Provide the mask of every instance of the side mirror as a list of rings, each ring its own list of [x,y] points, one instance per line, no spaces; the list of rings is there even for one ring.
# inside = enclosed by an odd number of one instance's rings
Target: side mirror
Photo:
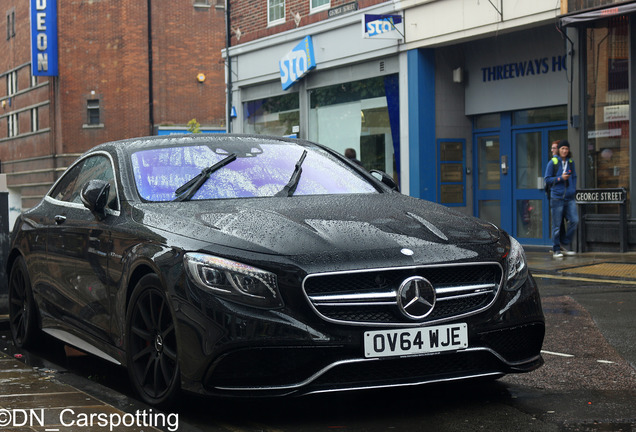
[[[110,190],[110,184],[104,180],[94,179],[86,183],[82,188],[80,195],[83,204],[92,212],[103,218],[105,215],[105,210],[107,203]]]
[[[375,170],[375,169],[370,171],[370,174],[376,179],[393,190],[399,192],[399,188],[397,184],[393,178],[384,172],[383,171]]]

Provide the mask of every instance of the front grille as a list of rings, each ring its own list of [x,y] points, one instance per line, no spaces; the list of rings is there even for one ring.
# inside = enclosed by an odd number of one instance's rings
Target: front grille
[[[334,322],[354,324],[383,325],[401,325],[442,320],[474,314],[490,306],[497,296],[502,280],[502,267],[496,263],[469,264],[387,269],[380,269],[308,275],[304,280],[303,287],[306,295],[314,309],[322,318]],[[408,317],[401,311],[398,300],[398,293],[401,283],[408,278],[419,275],[429,281],[435,290],[436,297],[435,308],[424,318],[419,320]]]

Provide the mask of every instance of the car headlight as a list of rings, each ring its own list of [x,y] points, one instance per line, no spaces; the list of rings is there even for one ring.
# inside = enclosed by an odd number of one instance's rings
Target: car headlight
[[[185,253],[184,261],[186,272],[190,279],[201,288],[209,290],[219,297],[247,305],[262,308],[276,308],[284,306],[278,288],[276,275],[272,273],[238,262],[210,255],[199,253]]]
[[[509,291],[513,291],[519,289],[525,282],[528,276],[528,268],[525,255],[523,248],[517,240],[510,235],[510,248],[506,257],[508,266],[507,281],[505,289]]]

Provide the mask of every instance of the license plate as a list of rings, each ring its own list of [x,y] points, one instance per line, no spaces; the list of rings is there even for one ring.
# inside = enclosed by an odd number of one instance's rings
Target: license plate
[[[450,351],[468,348],[468,332],[466,323],[416,328],[370,331],[364,333],[364,349],[366,358],[412,355]]]

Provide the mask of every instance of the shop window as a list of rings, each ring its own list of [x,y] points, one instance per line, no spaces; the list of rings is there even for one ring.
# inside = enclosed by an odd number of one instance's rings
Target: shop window
[[[283,23],[285,19],[285,0],[268,0],[268,25],[273,25]]]
[[[244,126],[243,130],[247,133],[262,134],[278,136],[292,136],[297,135],[300,122],[299,99],[298,93],[290,93],[280,96],[267,98],[244,103]]]
[[[585,184],[579,184],[579,188],[630,188],[630,134],[629,67],[629,16],[619,16],[614,18],[597,22],[586,29],[586,123],[586,143],[581,147],[585,154],[586,165],[578,170],[585,169]],[[595,211],[599,213],[615,214],[617,210],[616,205],[597,205]]]
[[[390,175],[397,181],[397,171],[396,160],[399,160],[399,136],[397,132],[399,128],[397,81],[395,74],[387,76],[329,86],[310,90],[309,139],[325,145],[342,154],[346,148],[353,148],[366,169],[378,169]]]
[[[330,8],[330,0],[310,0],[310,11],[311,13]]]
[[[450,140],[443,139],[438,140],[439,164],[438,170],[440,177],[438,182],[439,186],[439,202],[448,206],[465,206],[466,201],[465,196],[465,140],[461,139]]]

